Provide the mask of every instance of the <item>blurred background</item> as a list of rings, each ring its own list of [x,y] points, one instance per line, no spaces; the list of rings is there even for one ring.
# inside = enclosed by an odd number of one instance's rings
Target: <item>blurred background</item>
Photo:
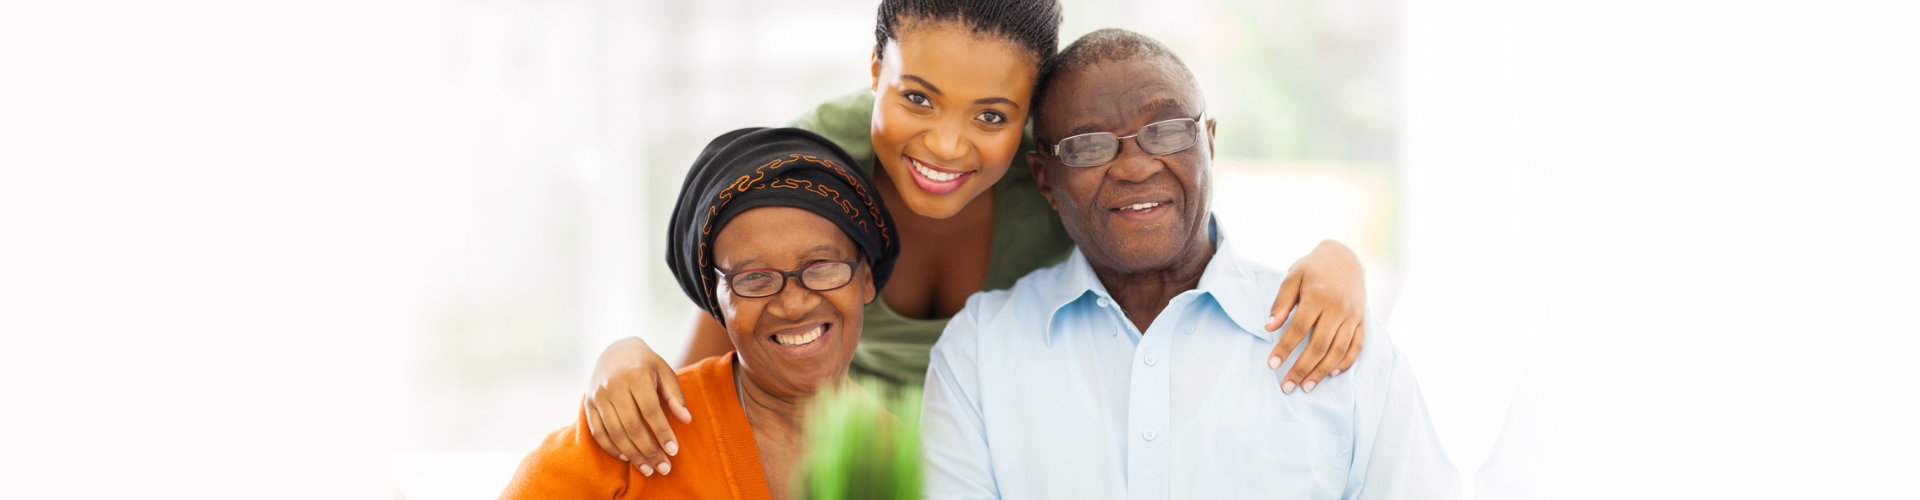
[[[137,494],[166,497],[491,498],[542,435],[572,420],[596,354],[613,339],[637,334],[677,361],[695,311],[663,271],[661,223],[687,164],[712,135],[743,126],[784,124],[819,102],[867,87],[875,1],[441,0],[437,1],[10,3],[0,8],[0,438],[0,497],[58,498]],[[1197,74],[1220,125],[1216,208],[1245,254],[1282,268],[1326,237],[1346,242],[1366,259],[1375,328],[1411,356],[1436,427],[1471,499],[1913,494],[1902,474],[1915,469],[1915,293],[1920,128],[1911,8],[1862,1],[1790,6],[1700,1],[1463,0],[1451,2],[1285,0],[1200,2],[1066,1],[1062,44],[1103,26],[1137,30],[1169,44]]]

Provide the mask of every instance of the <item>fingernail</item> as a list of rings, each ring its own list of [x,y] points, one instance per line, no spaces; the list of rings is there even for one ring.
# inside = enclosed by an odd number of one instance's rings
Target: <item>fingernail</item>
[[[654,470],[651,466],[644,464],[639,465],[639,469],[645,477],[649,477],[653,475]]]
[[[1282,362],[1281,358],[1277,356],[1270,356],[1267,362],[1270,370],[1277,370],[1281,366]]]
[[[1270,315],[1266,323],[1266,328],[1268,331],[1272,331],[1278,327],[1275,324],[1278,318],[1279,317]]]
[[[1295,383],[1291,381],[1284,381],[1282,387],[1283,393],[1290,394],[1295,387]]]
[[[663,461],[658,465],[658,470],[661,475],[665,475],[669,474],[670,470],[670,462]]]
[[[1312,381],[1307,381],[1302,385],[1302,389],[1307,392],[1311,392],[1316,386],[1318,382]]]
[[[1337,376],[1343,370],[1339,369],[1335,369],[1330,372],[1329,376]]]
[[[676,441],[668,441],[664,446],[666,453],[671,456],[676,456],[678,448]]]
[[[628,462],[629,461],[626,455],[622,454],[618,455],[619,460],[620,460],[624,462]]]

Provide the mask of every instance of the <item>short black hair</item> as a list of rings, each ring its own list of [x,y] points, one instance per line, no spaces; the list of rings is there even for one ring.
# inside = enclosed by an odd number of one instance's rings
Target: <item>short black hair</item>
[[[1014,43],[1033,55],[1036,61],[1046,61],[1058,48],[1059,28],[1063,20],[1061,6],[1057,0],[882,0],[878,9],[875,30],[875,55],[880,58],[888,41],[898,41],[898,31],[904,21],[937,22],[960,22],[974,33],[993,35]]]
[[[1153,38],[1132,31],[1115,28],[1106,28],[1086,34],[1043,62],[1033,94],[1030,109],[1030,121],[1038,123],[1053,80],[1062,72],[1096,63],[1119,60],[1160,58],[1176,67],[1195,88],[1199,88],[1197,81],[1190,70],[1172,50]]]

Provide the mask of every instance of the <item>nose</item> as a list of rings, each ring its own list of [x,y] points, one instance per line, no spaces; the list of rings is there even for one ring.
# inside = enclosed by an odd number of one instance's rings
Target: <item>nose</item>
[[[924,143],[928,150],[942,160],[951,160],[958,159],[966,155],[970,149],[964,135],[964,130],[966,123],[956,120],[944,120],[925,135]]]
[[[771,313],[783,319],[798,320],[814,309],[821,299],[818,292],[807,288],[801,283],[799,277],[794,276],[786,278],[790,281],[774,296],[767,309]]]
[[[1109,178],[1131,182],[1143,182],[1166,168],[1163,156],[1159,157],[1149,154],[1140,148],[1136,140],[1123,140],[1120,145],[1121,149],[1113,162],[1108,165],[1107,174]]]

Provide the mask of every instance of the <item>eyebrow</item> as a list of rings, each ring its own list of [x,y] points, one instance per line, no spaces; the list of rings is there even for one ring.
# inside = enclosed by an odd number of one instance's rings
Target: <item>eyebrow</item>
[[[1016,109],[1020,109],[1019,105],[1010,99],[1003,97],[991,97],[974,100],[975,104],[983,105],[992,104],[1005,104],[1011,106]]]
[[[1162,97],[1142,104],[1136,111],[1150,116],[1154,116],[1167,111],[1181,108],[1180,103],[1177,99],[1166,97]]]
[[[1176,110],[1181,108],[1181,102],[1177,99],[1166,97],[1151,100],[1144,103],[1136,109],[1136,113],[1145,114],[1155,121],[1159,121],[1160,116],[1170,110]],[[1098,122],[1076,125],[1066,133],[1066,137],[1088,133],[1099,132],[1107,132],[1118,133],[1111,130],[1116,127],[1110,127]],[[1189,117],[1184,115],[1176,118],[1184,118]]]
[[[801,260],[815,259],[823,254],[827,257],[834,257],[839,249],[832,246],[823,244],[810,248],[799,253]],[[756,269],[769,268],[770,265],[758,258],[750,258],[737,263],[735,271],[750,269]],[[718,265],[714,267],[718,270]],[[803,262],[802,267],[806,266]]]
[[[902,79],[909,79],[927,88],[932,92],[939,95],[944,95],[940,89],[926,80],[916,76],[908,74],[910,75],[902,75]]]

